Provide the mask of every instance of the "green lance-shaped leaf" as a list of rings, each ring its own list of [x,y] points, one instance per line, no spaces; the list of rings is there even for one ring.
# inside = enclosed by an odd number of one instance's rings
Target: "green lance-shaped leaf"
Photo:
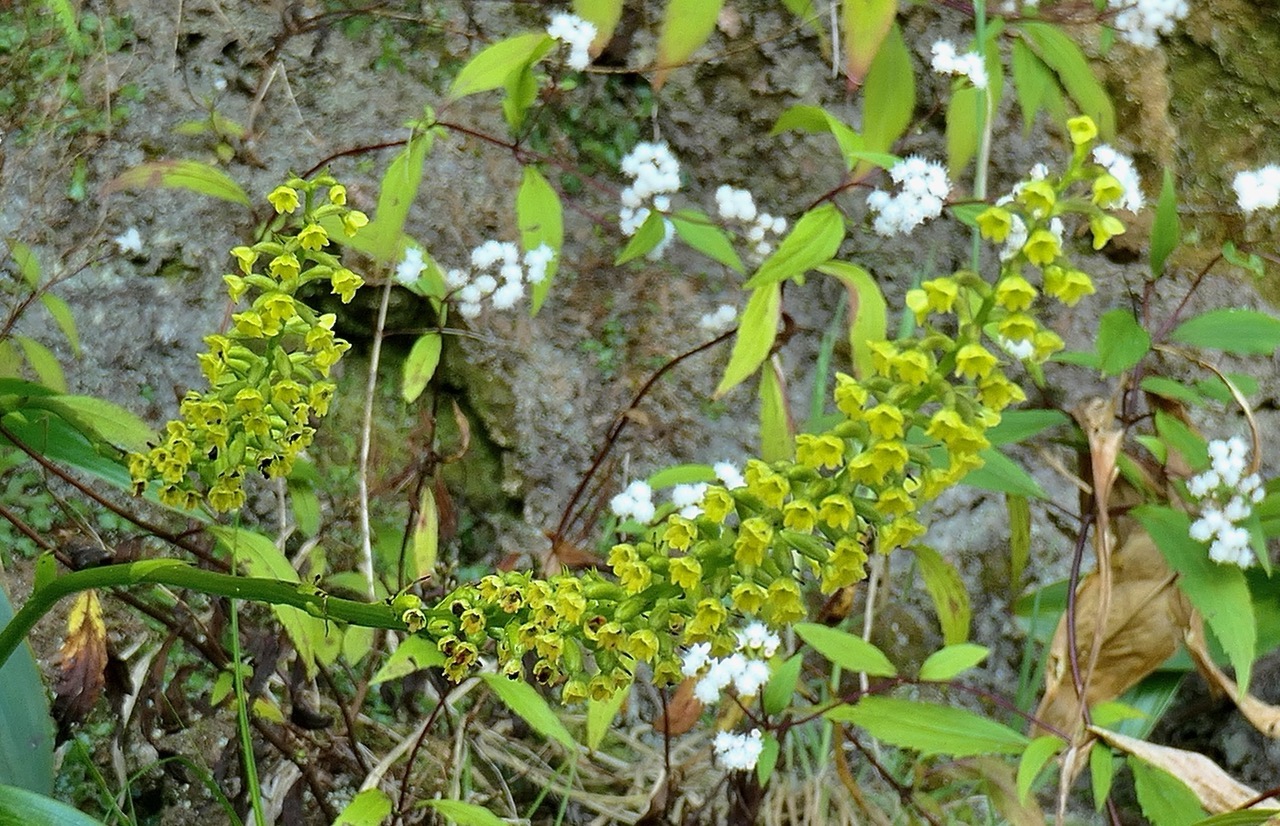
[[[596,27],[597,33],[592,45],[592,52],[597,52],[609,42],[620,19],[623,8],[623,0],[573,0],[572,6],[574,13],[579,17],[591,23]]]
[[[423,803],[445,817],[457,826],[508,826],[508,821],[498,817],[486,809],[477,805],[455,800],[428,800]]]
[[[852,672],[866,673],[871,676],[896,676],[897,670],[880,649],[861,638],[841,630],[814,623],[800,623],[795,626],[795,631],[807,644],[832,663]]]
[[[378,670],[370,681],[371,685],[402,677],[414,672],[431,667],[437,667],[445,665],[445,658],[434,641],[421,635],[410,635],[404,639]]]
[[[250,207],[252,203],[249,197],[239,185],[225,173],[211,165],[191,160],[165,160],[144,163],[128,170],[106,184],[103,190],[104,194],[127,189],[160,188],[179,188]]]
[[[620,265],[626,263],[650,252],[664,240],[666,233],[666,221],[662,213],[653,209],[615,260],[615,265]]]
[[[54,320],[66,339],[72,350],[73,355],[80,357],[81,351],[74,315],[69,306],[64,300],[50,293],[42,293],[41,302]]]
[[[885,38],[866,75],[863,104],[863,135],[867,150],[886,153],[904,133],[912,120],[916,101],[914,72],[910,55],[899,28],[894,24]]]
[[[343,809],[332,826],[379,826],[390,815],[392,808],[392,801],[386,793],[377,788],[369,788],[358,793]]]
[[[48,701],[30,646],[24,645],[0,666],[0,784],[19,787],[37,793],[46,793],[52,790],[54,778],[53,757],[53,734]],[[0,627],[6,626],[14,614],[4,587],[0,584]],[[27,820],[14,820],[6,822],[23,823]]]
[[[1029,743],[1020,760],[1016,775],[1016,784],[1019,803],[1025,804],[1036,779],[1053,756],[1065,747],[1065,742],[1060,738],[1049,734],[1034,739]]]
[[[1000,422],[986,432],[987,439],[994,445],[1003,445],[1023,442],[1053,427],[1069,423],[1071,419],[1059,410],[1019,409],[1002,412]]]
[[[949,645],[929,655],[921,666],[918,679],[933,682],[946,682],[975,666],[989,655],[989,651],[986,647],[970,643],[960,643],[953,645]]]
[[[442,347],[442,337],[438,331],[431,331],[418,338],[411,349],[403,368],[401,395],[406,402],[411,403],[418,399],[434,375],[439,364]]]
[[[888,312],[886,301],[878,284],[864,268],[842,261],[830,261],[817,267],[818,271],[837,278],[845,284],[850,308],[849,339],[853,370],[856,376],[864,379],[874,375],[871,345],[886,338]]]
[[[1181,234],[1175,183],[1171,171],[1166,168],[1163,174],[1163,181],[1151,234],[1150,264],[1152,276],[1157,279],[1163,274],[1165,265],[1169,255],[1174,251],[1180,242]]]
[[[790,707],[803,665],[803,655],[796,654],[780,664],[775,666],[773,672],[765,686],[761,700],[765,713],[771,715],[778,714]]]
[[[577,747],[573,737],[542,696],[530,684],[499,674],[487,673],[480,676],[494,693],[516,714],[522,718],[530,727],[543,736],[558,743],[571,752]]]
[[[555,256],[548,265],[543,280],[532,287],[532,303],[531,314],[536,315],[547,296],[560,262],[560,255],[563,245],[563,211],[560,196],[534,166],[525,166],[517,200],[517,218],[524,248],[531,251],[545,244],[555,252]]]
[[[687,61],[694,52],[707,41],[713,30],[724,0],[670,0],[665,11],[658,43],[657,68],[652,84],[655,91],[661,88],[669,71]]]
[[[985,64],[989,80],[986,90],[980,90],[968,84],[953,92],[947,109],[946,120],[946,134],[948,150],[948,171],[951,178],[956,179],[973,158],[978,147],[979,127],[978,118],[984,95],[990,98],[989,111],[998,111],[1003,85],[1003,70],[998,45],[989,41]]]
[[[892,745],[917,751],[923,756],[946,755],[961,757],[998,753],[1015,754],[1022,752],[1030,742],[1028,737],[1004,725],[960,708],[890,697],[866,696],[855,705],[838,706],[824,715],[830,720],[855,724],[865,729],[873,736]]]
[[[335,226],[330,232],[330,237],[372,257],[384,264],[394,263],[402,254],[404,246],[403,231],[411,205],[415,199],[422,179],[424,162],[434,143],[434,137],[429,131],[414,136],[409,143],[392,161],[382,179],[376,211],[370,223],[350,239]]]
[[[714,224],[708,216],[703,213],[692,210],[680,210],[672,215],[671,219],[678,237],[691,248],[722,264],[731,268],[740,273],[746,269],[724,230]]]
[[[916,545],[911,550],[917,560],[923,580],[937,611],[944,641],[948,645],[960,644],[968,640],[971,618],[971,606],[967,591],[957,570],[934,549],[923,545]]]
[[[1216,563],[1209,559],[1205,546],[1190,537],[1191,518],[1186,514],[1168,507],[1145,505],[1133,511],[1171,567],[1181,575],[1177,584],[1204,618],[1235,670],[1241,697],[1247,692],[1256,649],[1257,629],[1251,596],[1242,570],[1234,565]]]
[[[1110,748],[1106,747],[1096,746],[1091,750],[1089,757],[1091,787],[1096,811],[1101,811],[1106,804],[1114,778],[1117,763]]]
[[[1219,309],[1199,315],[1187,320],[1174,329],[1170,335],[1172,341],[1197,347],[1216,349],[1229,353],[1241,355],[1270,355],[1280,346],[1280,320],[1268,314],[1245,309]]]
[[[102,822],[52,798],[25,789],[7,785],[0,785],[0,824],[22,824],[22,826],[102,826]]]
[[[1205,813],[1195,793],[1179,779],[1160,768],[1132,756],[1127,761],[1133,775],[1136,794],[1143,813],[1154,826],[1190,826],[1205,817]]]
[[[1104,314],[1100,320],[1097,333],[1096,348],[1098,359],[1098,369],[1106,375],[1118,375],[1134,367],[1151,348],[1151,337],[1137,320],[1131,311],[1124,309],[1115,309]]]
[[[542,31],[515,36],[490,45],[477,54],[459,71],[450,90],[450,97],[455,99],[504,87],[512,76],[522,71],[554,47],[555,40]]]
[[[786,400],[784,380],[776,357],[762,368],[758,392],[760,404],[759,418],[761,451],[760,458],[767,462],[784,461],[794,457],[794,429]]]
[[[38,259],[30,247],[23,243],[6,239],[9,255],[17,265],[20,273],[29,287],[36,288],[41,280],[41,268]]]
[[[1006,494],[1006,505],[1010,528],[1010,592],[1014,597],[1020,592],[1024,574],[1030,557],[1031,543],[1031,522],[1029,502],[1027,497],[1014,494]]]
[[[589,699],[587,703],[586,732],[586,744],[589,750],[594,751],[598,749],[626,699],[630,693],[630,685],[616,691],[608,698],[603,700]]]
[[[1048,101],[1054,98],[1060,97],[1058,83],[1052,71],[1022,39],[1015,39],[1012,46],[1011,59],[1012,78],[1022,116],[1024,128],[1024,136],[1029,134],[1038,110],[1048,107]]]
[[[891,28],[897,12],[897,0],[844,0],[841,21],[845,42],[845,71],[848,82],[853,88],[861,85]]]
[[[753,292],[742,314],[729,363],[714,396],[720,397],[755,372],[768,356],[776,337],[781,311],[781,284],[775,282],[761,287]]]
[[[430,576],[434,571],[438,555],[439,535],[439,512],[433,486],[428,484],[422,487],[417,514],[411,533],[409,549],[412,563],[410,574],[414,579]]]
[[[844,220],[838,209],[833,204],[826,204],[807,212],[800,218],[772,255],[763,262],[753,277],[747,282],[746,287],[750,289],[796,277],[832,259],[838,250],[845,234]]]
[[[830,112],[818,106],[806,105],[794,105],[782,113],[770,132],[771,136],[790,130],[794,130],[813,134],[830,133],[835,140],[845,160],[847,169],[852,170],[855,163],[855,155],[866,148],[862,136]]]
[[[1115,121],[1114,108],[1108,95],[1094,74],[1087,59],[1079,47],[1056,26],[1038,21],[1022,21],[1016,26],[1026,37],[1039,58],[1054,72],[1059,82],[1083,114],[1092,116],[1105,140],[1115,136]]]
[[[962,481],[963,484],[981,489],[1045,500],[1049,498],[1036,480],[1018,463],[995,447],[988,447],[977,454],[983,461],[983,465],[967,474]]]
[[[22,349],[27,362],[41,383],[58,392],[65,393],[67,389],[65,376],[57,358],[50,349],[41,343],[27,336],[15,336]]]
[[[120,406],[96,397],[73,395],[50,395],[26,400],[26,407],[44,409],[57,415],[91,440],[100,440],[118,448],[133,451],[147,450],[147,443],[155,438],[154,432],[142,419]]]

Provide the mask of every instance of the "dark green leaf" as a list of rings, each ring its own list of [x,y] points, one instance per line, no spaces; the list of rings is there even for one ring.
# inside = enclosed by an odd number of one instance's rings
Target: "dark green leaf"
[[[1150,264],[1152,276],[1158,278],[1163,274],[1166,260],[1179,243],[1181,234],[1180,225],[1177,209],[1177,198],[1174,180],[1170,170],[1164,169],[1162,188],[1157,205],[1151,236]]]
[[[780,664],[776,665],[772,674],[763,691],[761,700],[764,711],[769,715],[779,714],[790,707],[803,665],[803,654],[796,654]]]
[[[0,824],[7,826],[104,826],[101,822],[82,813],[75,809],[49,797],[21,788],[0,784]]]
[[[1047,495],[1037,481],[1019,464],[994,447],[983,449],[979,454],[984,463],[981,467],[968,473],[960,483],[981,489],[1039,499],[1048,499]]]
[[[1089,755],[1089,761],[1092,791],[1096,810],[1100,812],[1104,807],[1109,796],[1114,776],[1116,762],[1110,749],[1100,744],[1095,744]]]
[[[1115,309],[1104,314],[1099,322],[1096,344],[1099,370],[1108,375],[1118,375],[1134,367],[1150,350],[1151,340],[1149,335],[1136,319],[1131,311],[1123,309]]]
[[[1043,409],[1019,409],[1002,411],[1000,422],[985,433],[992,445],[1004,445],[1023,442],[1051,428],[1071,422],[1069,417],[1059,410]]]
[[[1217,349],[1225,352],[1242,355],[1268,355],[1273,353],[1280,344],[1280,319],[1266,313],[1241,309],[1221,309],[1208,312],[1189,319],[1175,328],[1169,336],[1170,340],[1197,347]]]
[[[1196,794],[1181,781],[1164,770],[1132,756],[1126,761],[1133,774],[1136,794],[1143,813],[1154,826],[1190,826],[1206,816]]]
[[[34,793],[44,794],[52,790],[54,778],[53,732],[48,701],[30,646],[24,643],[18,647],[0,667],[0,785],[0,794],[8,787],[17,786]],[[0,586],[0,628],[5,627],[14,615],[5,588]],[[3,820],[4,802],[0,796],[0,823],[26,823],[26,820]]]

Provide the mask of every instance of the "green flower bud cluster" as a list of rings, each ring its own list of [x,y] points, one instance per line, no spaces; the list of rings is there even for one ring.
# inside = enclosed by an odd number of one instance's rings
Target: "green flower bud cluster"
[[[231,250],[240,271],[223,277],[233,302],[249,299],[249,307],[232,315],[232,328],[225,333],[206,336],[208,351],[197,357],[210,388],[203,393],[190,391],[180,404],[181,418],[167,423],[162,439],[146,453],[134,453],[127,458],[135,493],[140,495],[152,481],[158,482],[158,497],[168,505],[191,509],[204,502],[217,513],[239,508],[244,501],[243,479],[252,472],[270,479],[288,474],[298,453],[309,445],[315,433],[311,418],[326,415],[335,387],[329,372],[351,345],[333,334],[334,314],[319,315],[295,296],[304,284],[324,280],[345,304],[364,281],[324,248],[330,246],[329,226],[351,236],[369,221],[363,213],[346,207],[346,189],[326,174],[309,180],[293,178],[267,195],[277,214],[263,241]]]

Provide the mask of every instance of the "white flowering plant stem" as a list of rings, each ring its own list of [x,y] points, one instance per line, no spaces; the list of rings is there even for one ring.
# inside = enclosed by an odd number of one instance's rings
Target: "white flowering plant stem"
[[[229,329],[208,336],[199,363],[209,387],[183,396],[179,416],[156,433],[124,412],[67,395],[65,377],[21,337],[25,363],[7,340],[10,374],[30,366],[39,381],[3,378],[0,436],[45,470],[201,562],[165,557],[59,573],[53,551],[36,575],[33,596],[0,632],[1,664],[59,598],[92,590],[151,584],[272,605],[309,678],[342,657],[374,674],[358,690],[433,668],[436,705],[420,731],[419,746],[439,716],[492,714],[474,696],[483,685],[565,761],[568,788],[639,680],[632,711],[672,738],[679,714],[703,745],[725,811],[754,820],[776,774],[811,769],[834,790],[854,759],[908,817],[934,822],[990,783],[1018,790],[989,800],[1025,819],[1054,803],[1061,819],[1082,753],[1103,754],[1090,776],[1102,808],[1114,769],[1102,743],[1133,753],[1139,801],[1185,793],[1143,766],[1157,758],[1108,730],[1122,688],[1138,684],[1181,646],[1259,729],[1279,712],[1248,694],[1255,660],[1280,644],[1272,565],[1280,515],[1268,441],[1250,400],[1258,383],[1224,369],[1218,356],[1273,357],[1280,345],[1280,320],[1252,308],[1203,306],[1206,281],[1220,270],[1260,267],[1266,243],[1245,238],[1204,256],[1185,251],[1175,178],[1145,182],[1105,90],[1047,2],[988,7],[938,4],[973,32],[973,48],[939,40],[924,59],[907,44],[894,4],[863,5],[845,49],[840,96],[787,108],[772,129],[830,136],[829,171],[840,183],[797,204],[771,204],[741,181],[712,180],[660,134],[629,147],[611,172],[577,195],[559,188],[574,161],[529,149],[529,136],[548,101],[583,90],[619,19],[608,2],[550,11],[545,27],[506,36],[466,60],[443,103],[499,91],[508,134],[494,135],[426,109],[402,140],[341,152],[253,200],[227,174],[202,164],[146,163],[121,175],[110,188],[181,187],[243,206],[256,233],[226,256]],[[591,247],[567,233],[565,201],[571,199],[627,275],[681,278],[694,260],[742,289],[729,299],[694,287],[678,321],[701,338],[658,368],[609,427],[537,566],[515,561],[478,572],[441,559],[449,497],[440,468],[465,456],[439,439],[440,363],[451,340],[503,322],[540,336],[538,311]],[[1002,640],[971,640],[973,608],[957,563],[933,547],[937,500],[962,485],[1002,496],[1009,515],[1010,558],[983,560],[1010,584],[1002,600],[1039,603],[1055,585],[1068,595],[1056,635],[1045,641],[1043,700],[1016,703],[975,672]],[[600,552],[558,556],[566,527],[649,391],[674,368],[725,349],[706,377],[712,398],[745,405],[739,386],[756,385],[759,429],[753,452],[668,467],[638,454],[600,500],[615,517]],[[305,582],[284,548],[295,528],[318,548],[325,530],[308,450],[338,390],[335,368],[352,346],[335,332],[337,315],[315,311],[305,286],[350,302],[368,280],[379,290],[358,438],[358,600],[329,593],[354,581],[315,552]],[[407,520],[377,554],[374,527],[392,512],[371,484],[379,374],[389,303],[399,290],[420,301],[423,317],[401,366],[398,401],[421,418],[422,453],[403,496]],[[512,160],[512,220],[459,242],[410,215],[441,141],[455,141]],[[669,5],[647,71],[655,93],[733,18],[717,3]],[[1006,95],[1055,150],[998,192],[988,182],[994,119]],[[822,343],[821,369],[796,368],[791,346],[814,279],[836,280],[850,311],[828,323],[848,344]],[[1110,3],[1098,14],[1134,48],[1151,48],[1188,12],[1184,2]],[[881,288],[888,269],[866,249],[913,261],[921,245],[952,244],[943,222],[967,227],[950,272],[914,271],[898,307]],[[254,751],[249,706],[281,717],[272,678],[250,699],[236,650],[200,636],[197,645],[235,687],[245,753]],[[1125,300],[1099,298],[1097,254],[1140,225],[1152,228]],[[395,148],[369,217],[326,166],[338,157]],[[1232,188],[1247,229],[1280,203],[1280,161],[1236,174]],[[889,600],[929,599],[938,619],[922,646],[898,645],[876,612]],[[150,499],[184,528],[168,531],[96,493],[61,465],[70,464]],[[1073,443],[1087,478],[1058,479],[1023,468],[1016,444],[1052,451]],[[890,747],[939,772],[982,756],[938,788],[909,787],[877,756]],[[1115,628],[1096,619],[1124,611],[1135,567],[1148,571],[1164,610],[1138,606]],[[1070,558],[1053,559],[1030,537],[1047,511],[1072,529]],[[1082,379],[1108,390],[1067,410],[1026,406]],[[282,504],[278,536],[253,526],[249,504],[272,484]],[[147,234],[124,226],[102,246],[122,256],[146,255]],[[814,416],[797,425],[787,379],[816,384]],[[946,108],[946,132],[932,141],[910,133],[918,110]],[[402,817],[414,802],[416,745],[397,779]],[[31,287],[42,283],[30,248],[10,244],[10,255]],[[1033,795],[1037,775],[1057,760],[1057,792]],[[1072,572],[1063,584],[1031,577],[1061,562]],[[578,739],[563,720],[585,706],[586,734]],[[1066,337],[1067,319],[1097,319],[1087,334]],[[857,118],[840,117],[847,89],[857,89]],[[49,300],[46,308],[67,332],[63,307]],[[1188,819],[1148,812],[1159,826]],[[451,818],[466,810],[426,801]],[[919,571],[927,597],[902,572]],[[1078,513],[1063,503],[1085,490]],[[194,634],[172,618],[174,638]]]

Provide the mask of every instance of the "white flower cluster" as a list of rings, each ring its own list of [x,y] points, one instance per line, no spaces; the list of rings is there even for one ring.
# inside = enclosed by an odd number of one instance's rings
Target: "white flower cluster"
[[[726,331],[732,327],[737,317],[737,309],[731,304],[721,304],[714,312],[703,314],[699,321],[699,328],[705,331],[718,334]]]
[[[1124,190],[1124,195],[1119,204],[1122,208],[1135,213],[1141,210],[1145,203],[1140,180],[1131,158],[1108,145],[1102,143],[1093,150],[1093,158],[1096,163],[1105,168],[1120,183]]]
[[[524,296],[525,284],[535,285],[545,280],[548,266],[555,258],[555,251],[545,243],[525,253],[522,260],[518,247],[514,243],[489,240],[474,249],[470,255],[470,269],[451,269],[445,275],[445,283],[458,302],[458,313],[468,320],[480,315],[483,300],[488,297],[495,310],[511,309]],[[424,266],[421,250],[410,247],[396,269],[395,279],[404,285],[416,281]]]
[[[726,768],[738,771],[748,771],[754,769],[763,749],[763,740],[761,732],[757,729],[752,729],[749,733],[739,734],[728,732],[718,732],[713,742],[714,751]]]
[[[733,490],[738,488],[745,487],[745,480],[737,466],[730,462],[722,461],[713,465],[713,471],[718,479],[727,490]]]
[[[1240,209],[1247,214],[1260,209],[1273,209],[1280,204],[1280,165],[1270,164],[1257,170],[1240,172],[1236,176],[1233,183]]]
[[[693,695],[706,706],[716,703],[725,689],[731,684],[739,697],[755,697],[771,675],[767,660],[776,653],[781,643],[780,638],[759,621],[749,624],[745,630],[738,633],[738,649],[724,658],[710,657],[710,643],[699,643],[692,646],[685,654],[682,661],[682,673],[687,677],[700,676]]]
[[[553,15],[546,31],[548,35],[570,47],[570,55],[567,62],[572,69],[579,71],[585,70],[590,62],[589,48],[597,35],[597,29],[594,24],[567,12],[560,12]]]
[[[1171,34],[1176,24],[1188,15],[1189,7],[1186,0],[1109,0],[1109,7],[1117,11],[1112,25],[1122,39],[1137,46],[1152,48],[1158,45],[1158,36]]]
[[[633,181],[621,194],[620,227],[623,234],[628,237],[634,235],[645,222],[652,209],[665,214],[671,207],[670,194],[680,190],[679,163],[665,143],[640,142],[621,161],[620,170]],[[674,235],[674,225],[668,219],[665,223],[665,238],[645,256],[653,261],[660,258]]]
[[[1190,527],[1190,536],[1198,542],[1210,542],[1209,555],[1214,562],[1234,564],[1242,568],[1250,567],[1255,560],[1249,529],[1238,524],[1252,515],[1252,504],[1260,502],[1265,495],[1258,474],[1245,475],[1248,459],[1248,448],[1240,436],[1225,440],[1213,440],[1208,445],[1208,454],[1211,460],[1211,468],[1188,481],[1188,492],[1201,503],[1200,516]]]
[[[976,52],[969,52],[962,55],[958,54],[954,45],[949,40],[939,40],[932,45],[932,69],[939,74],[947,74],[967,77],[975,88],[986,89],[988,85],[988,75],[981,55]]]
[[[700,506],[704,498],[708,486],[704,483],[697,483],[693,484],[679,484],[673,487],[671,494],[672,504],[679,510],[679,515],[687,519],[694,519],[703,512]]]
[[[907,234],[925,221],[940,216],[944,201],[952,188],[942,165],[913,155],[895,164],[889,172],[891,178],[902,190],[897,196],[878,189],[869,194],[867,202],[870,208],[877,213],[873,226],[877,233],[884,236]]]
[[[610,508],[615,515],[622,519],[630,518],[645,525],[652,520],[656,512],[656,508],[652,500],[652,488],[645,481],[637,480],[630,483],[625,490],[612,498],[610,502]]]
[[[736,189],[727,185],[721,185],[715,192],[718,213],[724,220],[734,220],[746,225],[745,237],[751,245],[752,256],[758,261],[763,261],[774,249],[773,241],[766,236],[780,236],[787,229],[787,219],[758,211],[751,192],[744,189]]]

